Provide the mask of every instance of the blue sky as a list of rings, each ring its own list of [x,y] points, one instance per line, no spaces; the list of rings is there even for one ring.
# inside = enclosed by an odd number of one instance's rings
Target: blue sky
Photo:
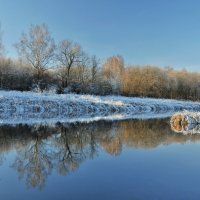
[[[31,24],[37,24],[46,23],[49,27],[49,29],[56,41],[64,39],[71,39],[81,44],[88,54],[94,54],[103,59],[112,55],[119,54],[123,56],[127,64],[152,64],[162,66],[173,66],[177,68],[184,67],[189,70],[197,70],[200,65],[200,1],[196,0],[0,0],[0,19],[3,32],[3,40],[9,56],[15,56],[16,54],[13,44],[18,41],[22,32],[27,32]]]

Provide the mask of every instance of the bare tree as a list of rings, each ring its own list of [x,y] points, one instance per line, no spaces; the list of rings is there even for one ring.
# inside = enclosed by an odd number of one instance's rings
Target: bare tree
[[[98,69],[100,62],[95,55],[91,57],[91,75],[92,73],[91,82],[94,83],[96,81],[97,77]]]
[[[58,49],[56,57],[60,67],[62,68],[61,73],[60,72],[59,76],[61,79],[62,83],[62,87],[64,88],[68,86],[70,79],[70,72],[72,67],[79,62],[80,62],[81,52],[82,52],[81,47],[80,45],[69,40],[62,40],[58,45]]]
[[[91,63],[90,62],[90,58],[86,53],[82,52],[80,59],[80,61],[77,66],[78,68],[78,79],[82,86],[83,85],[85,84],[85,82],[89,82],[90,76],[90,74],[89,67]]]
[[[23,33],[19,42],[14,46],[17,48],[18,52],[19,55],[27,60],[34,68],[36,70],[38,81],[41,79],[43,74],[46,69],[47,71],[47,65],[51,62],[54,55],[55,45],[54,40],[51,36],[48,29],[47,25],[43,24],[41,25],[32,25],[30,29],[28,34]]]

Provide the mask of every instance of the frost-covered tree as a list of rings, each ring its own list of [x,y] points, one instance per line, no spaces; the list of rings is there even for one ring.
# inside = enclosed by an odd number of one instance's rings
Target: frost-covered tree
[[[82,49],[80,45],[72,41],[68,40],[62,40],[58,45],[57,47],[57,51],[56,58],[58,62],[59,67],[61,67],[61,69],[59,73],[59,77],[61,80],[63,89],[69,85],[70,77],[71,74],[70,73],[73,66],[80,62],[80,58],[82,55]]]
[[[78,75],[78,79],[81,84],[81,85],[85,85],[87,82],[88,84],[91,78],[91,74],[89,68],[91,64],[91,62],[90,58],[87,54],[83,53],[82,54],[80,58],[80,61],[77,66]]]
[[[100,62],[95,55],[91,57],[91,82],[94,83],[97,79],[98,69]]]
[[[33,25],[31,26],[28,34],[24,33],[22,35],[19,42],[15,46],[17,49],[19,56],[23,57],[24,58],[33,66],[36,71],[38,80],[40,80],[41,79],[44,72],[47,68],[48,64],[50,64],[54,56],[55,45],[54,40],[51,36],[51,35],[48,29],[47,25],[43,24],[41,25]]]
[[[112,91],[115,93],[120,93],[121,91],[122,80],[122,76],[124,69],[124,60],[122,56],[116,55],[118,56],[113,56],[108,58],[103,65],[102,70],[103,74],[107,79],[111,85],[112,87]]]

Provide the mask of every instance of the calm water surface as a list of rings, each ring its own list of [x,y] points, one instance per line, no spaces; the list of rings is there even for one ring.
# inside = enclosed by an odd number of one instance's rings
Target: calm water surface
[[[168,119],[136,120],[110,122],[101,122],[69,124],[57,124],[53,126],[36,125],[32,126],[21,125],[17,126],[0,126],[0,196],[2,200],[27,199],[32,199],[36,200],[45,199],[71,199],[92,199],[160,199],[200,199],[200,135],[183,135],[172,131]]]

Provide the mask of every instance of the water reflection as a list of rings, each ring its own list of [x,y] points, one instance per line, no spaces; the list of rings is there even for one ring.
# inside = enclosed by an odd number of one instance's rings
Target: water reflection
[[[178,123],[171,123],[171,128],[174,132],[184,134],[182,135],[196,134],[200,134],[200,124],[194,123],[184,123],[186,124]]]
[[[46,180],[53,170],[62,175],[66,175],[79,167],[84,160],[94,158],[102,149],[109,154],[116,156],[120,154],[124,147],[135,148],[143,148],[148,149],[155,148],[160,145],[166,145],[174,143],[184,143],[188,141],[193,141],[200,140],[200,135],[183,135],[172,131],[169,124],[169,119],[153,120],[137,120],[122,121],[112,122],[104,121],[88,123],[64,124],[58,123],[52,126],[36,125],[35,126],[19,125],[14,127],[10,126],[0,126],[0,159],[2,164],[6,157],[6,153],[15,150],[16,152],[16,156],[12,168],[18,172],[19,178],[25,178],[28,187],[34,187],[43,188]]]

